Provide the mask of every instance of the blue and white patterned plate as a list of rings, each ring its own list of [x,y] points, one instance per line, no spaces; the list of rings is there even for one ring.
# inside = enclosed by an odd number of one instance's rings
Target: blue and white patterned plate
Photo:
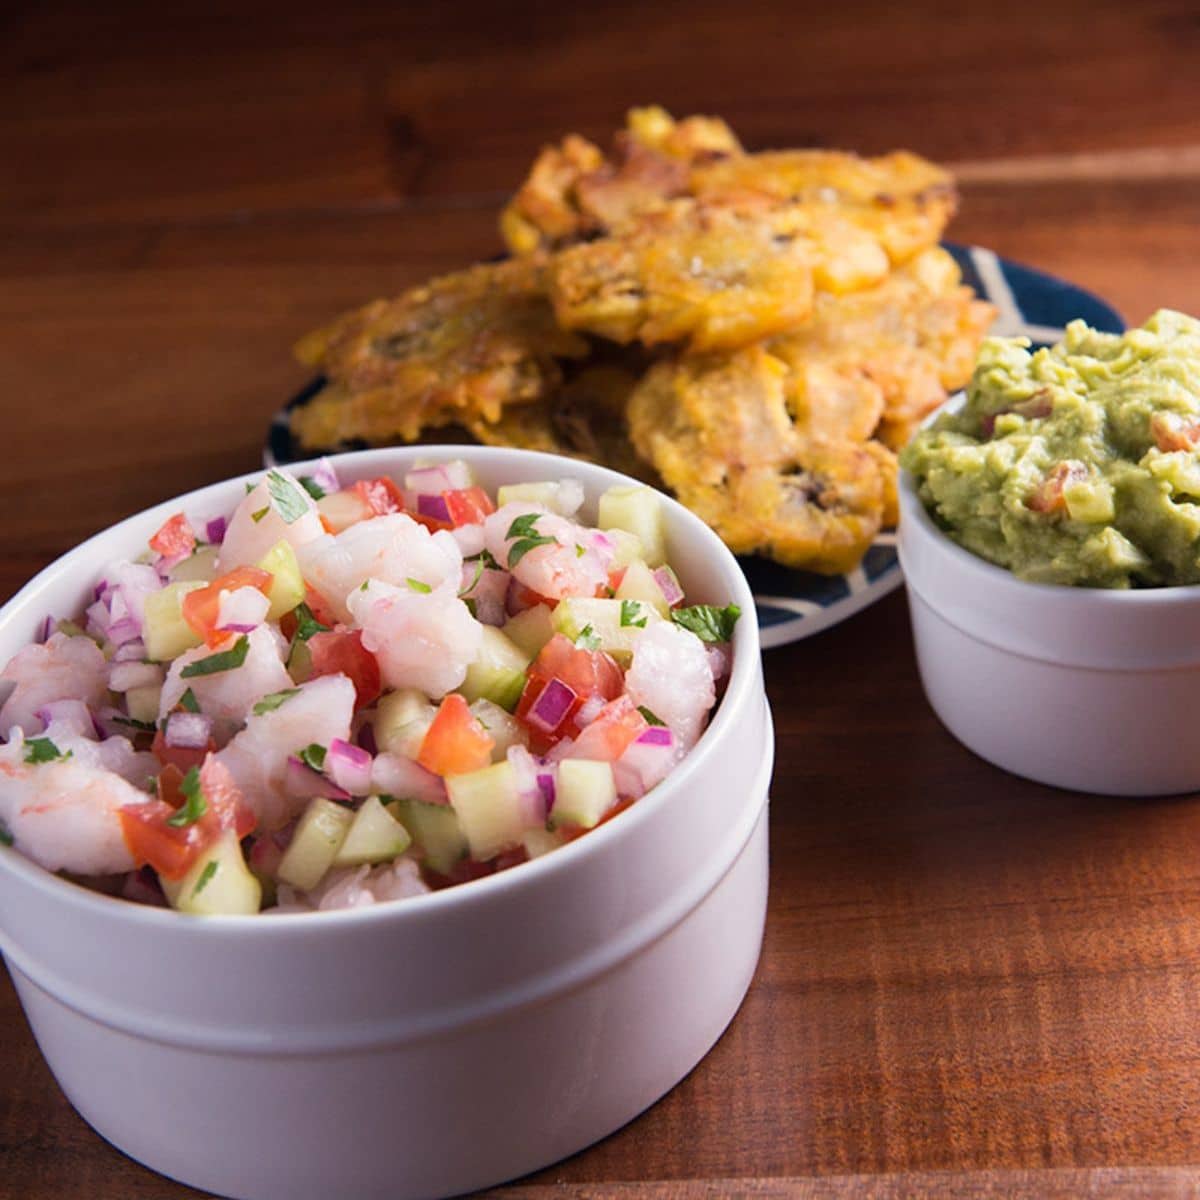
[[[829,577],[791,569],[761,558],[745,557],[740,560],[756,596],[764,648],[797,641],[843,621],[895,589],[902,581],[895,545],[895,534],[887,531],[877,538],[858,568],[846,575]],[[1105,302],[1070,283],[1004,259],[988,249],[945,244],[960,266],[965,282],[996,306],[998,314],[991,333],[1002,336],[1027,335],[1036,346],[1058,341],[1067,322],[1080,317],[1099,330],[1119,332],[1125,328],[1121,317]],[[274,417],[263,454],[267,466],[309,456],[291,440],[289,412],[306,403],[321,387],[319,379],[299,393]]]

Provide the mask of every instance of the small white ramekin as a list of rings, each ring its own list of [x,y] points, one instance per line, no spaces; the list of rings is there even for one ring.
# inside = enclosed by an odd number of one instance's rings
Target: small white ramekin
[[[61,1087],[84,1118],[112,1144],[156,1170],[211,1193],[262,1200],[439,1196],[495,1184],[567,1156],[620,1127],[673,1087],[713,1045],[742,1002],[758,960],[767,896],[767,794],[774,753],[752,595],[733,557],[701,521],[666,499],[670,554],[693,600],[740,604],[729,687],[700,743],[669,778],[626,812],[569,845],[521,867],[449,890],[364,910],[278,916],[195,918],[105,897],[51,875],[13,852],[0,852],[0,945],[35,1036]],[[33,639],[44,615],[76,612],[105,564],[136,552],[163,519],[182,508],[201,518],[232,509],[243,493],[243,480],[233,480],[158,506],[95,537],[48,568],[0,611],[0,662]],[[568,475],[581,479],[590,498],[623,478],[606,470],[538,454],[470,447],[366,451],[336,460],[344,480],[401,473],[419,458],[465,458],[485,485]]]
[[[899,554],[906,583],[918,663],[926,695],[944,726],[970,750],[1012,773],[1064,788],[1115,795],[1161,795],[1200,790],[1200,741],[1195,732],[1200,703],[1200,586],[1123,591],[1037,584],[1024,581],[962,548],[936,526],[918,496],[911,475],[901,472]]]

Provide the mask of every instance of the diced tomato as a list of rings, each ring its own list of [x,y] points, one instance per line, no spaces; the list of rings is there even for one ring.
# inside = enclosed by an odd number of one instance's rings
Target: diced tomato
[[[508,591],[506,599],[506,610],[509,615],[515,615],[532,607],[537,604],[543,604],[551,608],[555,608],[559,601],[545,596],[526,586],[514,577],[510,578]]]
[[[471,712],[465,698],[457,693],[449,693],[444,698],[421,744],[416,760],[428,770],[442,776],[461,774],[481,769],[490,764],[494,741]]]
[[[181,512],[169,518],[149,540],[150,547],[165,558],[183,558],[191,554],[196,544],[196,537],[185,515]]]
[[[440,497],[445,501],[451,523],[456,527],[469,524],[481,524],[487,516],[496,511],[494,504],[484,489],[478,486],[468,488],[443,492]]]
[[[546,644],[528,669],[528,677],[545,683],[554,678],[560,679],[583,700],[599,695],[609,701],[620,695],[624,687],[623,673],[613,658],[605,652],[580,648],[564,635],[560,633],[555,635]]]
[[[312,677],[339,674],[345,674],[354,685],[356,693],[356,709],[370,705],[380,694],[382,689],[379,665],[374,655],[363,646],[361,630],[334,629],[327,632],[314,634],[307,642],[312,662]]]
[[[394,481],[386,476],[372,479],[359,481],[353,485],[353,490],[365,500],[374,515],[384,515],[404,511],[403,494]]]
[[[648,722],[628,695],[624,694],[603,707],[593,721],[580,732],[571,754],[585,759],[615,762],[648,726]]]
[[[320,623],[332,629],[337,622],[336,614],[324,597],[309,585],[306,584],[306,597],[305,602],[315,619]]]
[[[1027,507],[1036,512],[1049,514],[1065,510],[1067,506],[1064,491],[1068,482],[1083,480],[1088,477],[1088,470],[1084,464],[1074,460],[1065,460],[1056,464],[1026,501]]]
[[[1163,412],[1155,412],[1150,419],[1150,432],[1158,449],[1165,452],[1184,450],[1194,450],[1200,439],[1200,421],[1188,421],[1178,414]]]
[[[166,766],[159,777],[159,798],[142,804],[124,806],[119,811],[123,837],[137,865],[148,864],[166,879],[177,880],[185,874],[200,854],[230,829],[239,839],[252,831],[256,823],[254,815],[244,802],[228,769],[210,755],[199,770],[200,788],[206,804],[205,814],[190,824],[176,827],[169,823],[185,800],[181,788],[183,773],[175,766]]]
[[[166,744],[164,732],[158,729],[155,734],[151,749],[163,767],[172,766],[183,772],[194,766],[200,766],[209,752],[216,749],[215,742],[210,738],[205,748],[170,747]]]
[[[267,595],[274,577],[271,573],[256,567],[242,566],[214,580],[206,586],[186,593],[181,604],[181,613],[186,623],[211,646],[216,641],[222,640],[228,635],[216,628],[219,617],[221,591],[231,591],[244,587],[255,587]]]
[[[610,571],[608,577],[608,585],[613,594],[619,589],[627,571],[627,566]]]
[[[436,532],[440,530],[452,530],[454,527],[450,522],[444,521],[410,510],[406,510],[406,514],[414,521],[424,526],[432,532]]]

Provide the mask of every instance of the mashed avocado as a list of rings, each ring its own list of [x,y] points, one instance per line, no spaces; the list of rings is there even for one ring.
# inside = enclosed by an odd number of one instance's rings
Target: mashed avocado
[[[965,548],[1031,581],[1110,588],[1200,583],[1200,320],[1163,309],[1138,328],[1119,335],[1097,332],[1079,320],[1068,325],[1062,344],[1030,354],[1026,338],[985,340],[962,408],[941,416],[903,451],[900,462],[915,478],[921,499],[940,526]]]

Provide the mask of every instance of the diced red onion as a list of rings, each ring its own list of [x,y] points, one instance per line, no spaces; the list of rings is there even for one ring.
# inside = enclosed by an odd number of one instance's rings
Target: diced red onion
[[[123,693],[136,688],[162,685],[163,679],[162,669],[156,664],[137,662],[114,662],[109,664],[108,686],[111,690]]]
[[[668,727],[651,725],[638,736],[636,744],[660,746],[672,746],[674,741],[671,731]]]
[[[106,635],[109,642],[118,647],[141,642],[142,628],[132,616],[126,615],[110,622]]]
[[[432,519],[449,523],[450,519],[447,503],[441,495],[433,495],[421,493],[417,497],[417,510],[418,514]]]
[[[400,798],[413,799],[429,804],[447,805],[449,801],[443,780],[410,758],[386,752],[376,756],[372,763],[371,784],[373,790]]]
[[[530,598],[532,594],[529,589],[524,587],[513,575],[509,575],[509,580],[505,603],[506,611],[511,617],[527,610],[537,601]]]
[[[106,638],[111,618],[107,607],[103,602],[98,600],[85,610],[86,624],[87,631],[102,638]]]
[[[669,566],[661,566],[653,571],[653,576],[663,594],[664,598],[669,606],[673,606],[683,600],[684,593],[675,574]]]
[[[566,718],[577,698],[577,693],[558,678],[553,678],[544,687],[525,718],[529,724],[547,733],[555,732]]]
[[[575,718],[576,722],[581,728],[591,723],[603,708],[607,702],[602,695],[597,694],[585,700],[576,713]]]
[[[234,589],[221,591],[218,610],[217,628],[244,633],[252,630],[265,620],[270,607],[270,600],[259,588],[246,586]]]
[[[712,643],[705,643],[705,650],[709,667],[712,673],[714,682],[719,682],[729,673],[730,665],[730,656],[725,646]]]
[[[285,768],[284,787],[289,795],[300,798],[324,798],[342,801],[351,800],[350,794],[335,784],[323,774],[310,768],[297,757],[289,756]]]
[[[163,907],[167,904],[156,875],[151,868],[143,868],[142,870],[130,872],[126,876],[122,885],[121,894],[122,898],[141,904]]]
[[[323,457],[312,471],[311,475],[312,481],[327,494],[332,494],[341,490],[341,485],[334,467],[328,457]]]
[[[61,699],[46,703],[33,714],[43,723],[44,729],[54,724],[78,736],[90,738],[97,727],[91,712],[86,703],[78,699]]]
[[[352,795],[361,796],[367,795],[371,789],[371,778],[372,756],[365,750],[347,741],[336,738],[330,742],[324,764],[324,769],[333,782]]]
[[[548,816],[555,802],[556,796],[556,780],[553,772],[544,769],[537,774],[537,784],[544,803],[544,816]]]
[[[169,715],[164,735],[166,745],[173,748],[202,749],[207,747],[212,731],[212,719],[204,714],[177,710]]]
[[[146,652],[144,643],[139,637],[129,641],[124,642],[115,649],[111,662],[141,662],[146,658]]]
[[[205,529],[205,537],[207,542],[214,544],[218,544],[223,542],[227,527],[227,520],[223,515],[207,522]]]
[[[522,823],[532,828],[545,822],[548,810],[538,780],[539,773],[546,770],[524,745],[518,743],[507,748],[506,757],[512,769],[519,802]]]
[[[115,595],[109,609],[115,618],[128,613],[136,619],[140,626],[144,618],[144,605],[146,596],[162,589],[163,582],[155,568],[147,564],[125,562],[118,564],[116,571],[118,582],[117,594],[121,597],[121,606],[119,610]]]
[[[679,757],[678,748],[669,730],[664,727],[650,727],[630,746],[613,765],[614,778],[619,796],[639,798],[669,774]],[[661,734],[667,735],[663,741]]]
[[[465,489],[472,486],[473,480],[469,469],[464,462],[456,460],[449,463],[417,468],[405,474],[404,486],[420,495],[432,495],[439,496],[445,491]]]
[[[379,752],[372,722],[364,721],[356,736],[357,743],[372,757]]]
[[[35,640],[39,644],[45,643],[54,632],[56,623],[54,618],[48,615],[43,620],[39,627]]]
[[[111,585],[107,580],[101,579],[95,586],[93,590],[93,602],[102,601],[106,598],[106,594],[111,590]]]

